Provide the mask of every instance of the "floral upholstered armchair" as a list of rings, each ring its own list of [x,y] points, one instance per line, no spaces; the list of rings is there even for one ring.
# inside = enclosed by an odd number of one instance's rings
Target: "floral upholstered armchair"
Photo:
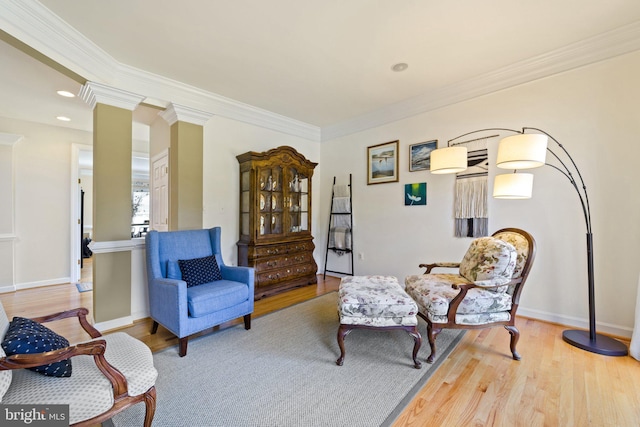
[[[521,292],[535,257],[536,246],[533,237],[525,231],[513,228],[507,228],[498,231],[491,236],[473,240],[461,263],[444,262],[418,265],[427,270],[421,275],[412,275],[405,278],[406,291],[417,303],[420,317],[426,320],[431,353],[426,362],[432,363],[436,353],[435,338],[444,328],[463,329],[471,329],[504,326],[511,335],[510,348],[514,360],[521,360],[516,348],[519,337],[519,332],[515,325],[515,318]],[[458,268],[458,273],[430,274],[435,267],[444,268]]]

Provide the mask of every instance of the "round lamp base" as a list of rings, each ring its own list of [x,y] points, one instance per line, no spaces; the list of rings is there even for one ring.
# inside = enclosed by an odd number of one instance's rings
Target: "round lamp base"
[[[590,331],[578,330],[567,330],[563,332],[563,339],[568,343],[583,350],[599,354],[610,356],[625,356],[628,354],[628,350],[625,344],[607,336],[599,334],[595,334],[595,340],[591,340]]]

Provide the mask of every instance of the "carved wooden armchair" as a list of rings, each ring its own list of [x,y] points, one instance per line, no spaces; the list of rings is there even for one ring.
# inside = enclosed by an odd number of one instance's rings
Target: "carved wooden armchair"
[[[531,235],[525,231],[513,228],[497,230],[492,236],[474,239],[461,263],[442,262],[418,265],[426,270],[424,274],[405,277],[406,292],[417,302],[420,317],[426,320],[431,353],[426,362],[433,363],[436,353],[435,339],[442,329],[471,329],[504,326],[511,335],[510,348],[514,360],[521,360],[516,348],[519,337],[519,332],[515,325],[515,319],[521,293],[535,257],[536,247],[535,241]],[[459,268],[458,274],[430,274],[435,267],[446,268]]]
[[[99,424],[125,409],[140,402],[144,402],[146,409],[144,426],[151,427],[156,405],[155,381],[157,374],[150,349],[144,343],[122,332],[103,335],[86,320],[88,309],[80,308],[32,319],[15,317],[10,324],[1,303],[0,305],[0,396],[0,403],[5,404],[36,405],[69,405],[69,424],[75,426],[90,426]],[[75,345],[69,345],[68,341],[42,325],[42,323],[76,316],[82,326],[92,339]],[[27,354],[6,354],[24,351],[25,346],[30,349]],[[38,348],[46,351],[39,353]]]

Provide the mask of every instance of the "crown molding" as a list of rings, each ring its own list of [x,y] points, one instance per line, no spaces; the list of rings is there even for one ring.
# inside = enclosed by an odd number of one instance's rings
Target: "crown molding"
[[[112,106],[133,111],[146,98],[140,95],[102,84],[94,82],[87,82],[81,89],[79,94],[80,98],[86,102],[91,107],[92,111],[98,103]]]
[[[171,103],[165,110],[160,112],[159,114],[170,126],[179,121],[185,122],[201,126],[204,126],[209,119],[214,115],[205,111],[197,110],[192,108]]]
[[[123,64],[120,64],[118,72],[118,83],[124,87],[130,87],[139,92],[154,94],[144,102],[161,107],[166,108],[169,103],[160,100],[170,100],[174,103],[203,111],[207,111],[214,115],[250,124],[317,142],[320,142],[320,127],[303,122],[244,103],[180,82]]]
[[[115,59],[37,1],[7,0],[0,0],[0,28],[12,36],[71,71],[89,80],[108,82],[113,80],[118,67]]]
[[[7,145],[12,146],[19,142],[23,139],[23,136],[14,134],[0,132],[0,145]]]
[[[640,20],[636,22],[555,50],[470,79],[447,86],[382,108],[361,116],[324,127],[321,131],[321,140],[325,141],[362,131],[477,97],[501,90],[624,54],[632,52],[640,49]]]
[[[165,107],[171,102],[210,112],[215,115],[250,124],[317,142],[320,142],[320,128],[306,123],[243,103],[120,63],[52,12],[37,1],[7,0],[0,0],[0,29],[26,44],[71,71],[90,81],[103,83],[138,93],[144,93],[152,105]]]

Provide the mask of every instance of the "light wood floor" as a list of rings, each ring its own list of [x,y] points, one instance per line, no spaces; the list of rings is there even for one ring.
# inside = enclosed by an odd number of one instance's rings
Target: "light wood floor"
[[[565,343],[561,337],[564,327],[520,317],[516,323],[522,333],[518,348],[523,360],[518,362],[511,359],[509,349],[509,334],[502,328],[469,331],[459,345],[443,363],[397,420],[393,427],[412,426],[577,426],[635,427],[640,425],[640,362],[630,357],[607,357],[580,350]],[[16,315],[27,317],[47,314],[79,306],[92,307],[92,292],[79,293],[73,285],[68,284],[26,290],[0,295],[0,299],[10,317]],[[255,302],[254,318],[337,289],[339,279],[327,277],[325,282],[319,275],[319,285],[300,288]],[[124,330],[147,344],[154,351],[178,344],[177,340],[161,327],[155,335],[149,335],[150,321],[143,320]],[[63,320],[51,327],[73,342],[87,338],[73,321]],[[428,354],[427,337],[420,354],[423,360]]]

